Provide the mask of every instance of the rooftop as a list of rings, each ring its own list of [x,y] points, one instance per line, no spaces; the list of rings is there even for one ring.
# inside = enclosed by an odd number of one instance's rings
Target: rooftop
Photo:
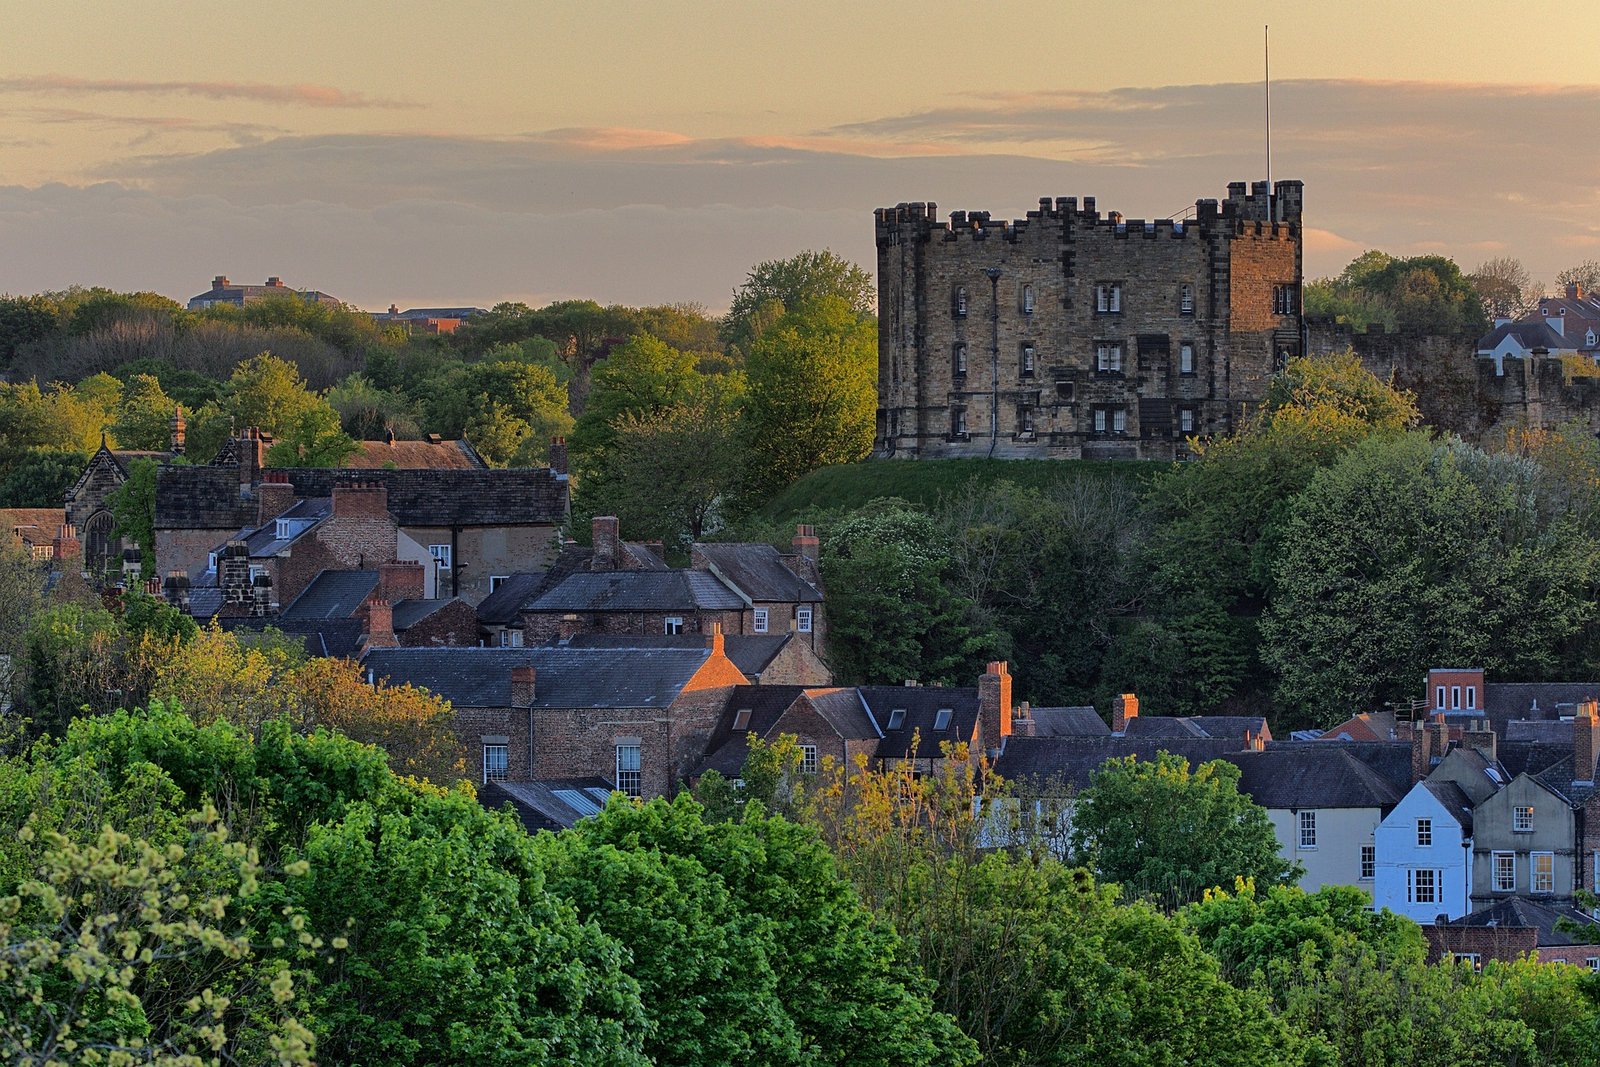
[[[534,646],[522,648],[384,648],[368,650],[362,662],[374,680],[388,679],[391,685],[409,684],[426,689],[460,707],[512,707],[510,674],[513,667],[532,667],[536,670],[534,708],[661,708],[669,706],[711,654],[709,649],[578,649],[556,646]]]
[[[665,570],[661,571],[623,570],[625,571],[575,572],[537,598],[523,609],[530,612],[578,612],[738,610],[745,606],[745,600],[709,572],[692,570]]]

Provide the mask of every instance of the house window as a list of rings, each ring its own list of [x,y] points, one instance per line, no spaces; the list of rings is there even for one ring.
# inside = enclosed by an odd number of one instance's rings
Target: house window
[[[509,575],[491,575],[489,579],[489,591],[491,594],[503,583],[509,580]]]
[[[887,726],[887,730],[897,730],[903,727],[906,714],[906,710],[902,708],[891,709]]]
[[[953,312],[956,317],[966,317],[968,310],[968,295],[965,287],[957,287],[954,292],[953,301]]]
[[[1451,702],[1450,707],[1453,709],[1460,709],[1461,705],[1461,686],[1452,686],[1450,689]]]
[[[1292,315],[1296,313],[1296,287],[1291,284],[1274,286],[1273,295],[1273,303],[1274,313],[1280,315]]]
[[[804,774],[817,774],[819,767],[818,750],[817,745],[805,744],[799,746],[801,755],[801,769]]]
[[[1117,313],[1121,311],[1121,283],[1107,282],[1096,284],[1096,311],[1103,313]]]
[[[1438,903],[1439,883],[1438,872],[1431,869],[1414,869],[1408,871],[1408,903]]]
[[[1491,859],[1493,892],[1506,893],[1514,892],[1516,887],[1516,869],[1515,854],[1511,852],[1494,852]]]
[[[1120,407],[1096,407],[1093,412],[1093,419],[1094,431],[1101,434],[1121,434],[1125,432],[1126,426],[1126,410]]]
[[[768,632],[768,609],[764,608],[757,608],[753,610],[753,621],[752,626],[754,632],[760,634]]]
[[[503,781],[507,778],[508,746],[504,744],[483,744],[483,783]]]
[[[212,552],[208,554],[208,570],[214,572],[217,570],[217,561],[218,557],[216,552]]]
[[[1032,378],[1035,372],[1035,346],[1031,343],[1023,343],[1021,347],[1020,372],[1021,377]]]
[[[1536,894],[1553,894],[1555,886],[1554,852],[1535,852],[1530,855],[1531,865],[1530,891]]]
[[[732,729],[736,731],[744,731],[748,729],[753,709],[747,708],[741,708],[736,711]]]
[[[452,568],[452,546],[448,544],[428,545],[429,554],[440,570],[448,570]]]
[[[1373,880],[1375,876],[1375,845],[1368,844],[1361,846],[1360,855],[1360,880],[1367,881]]]
[[[1023,285],[1022,292],[1022,310],[1024,314],[1030,314],[1034,312],[1035,308],[1035,298],[1033,285]]]
[[[952,364],[953,373],[957,376],[965,376],[968,370],[967,353],[967,347],[965,343],[959,342],[953,345]]]
[[[664,619],[664,633],[667,635],[681,635],[684,631],[684,621],[682,617],[671,616]]]
[[[1584,961],[1584,966],[1588,968],[1591,972],[1600,972],[1600,957],[1586,957]]]
[[[934,725],[934,731],[943,731],[949,728],[954,709],[946,708],[937,709]]]
[[[1431,818],[1418,818],[1416,822],[1416,828],[1417,846],[1422,847],[1431,847],[1433,843],[1432,824]]]
[[[1435,709],[1444,709],[1446,705],[1446,689],[1443,685],[1436,688]]]
[[[1464,965],[1470,966],[1474,972],[1480,972],[1482,968],[1481,954],[1477,953],[1451,953],[1451,958]]]
[[[1194,312],[1194,291],[1192,285],[1185,284],[1180,287],[1180,314],[1187,315],[1192,315]]]
[[[1189,434],[1195,432],[1195,410],[1192,408],[1185,407],[1179,409],[1179,423],[1180,433]]]
[[[523,631],[519,629],[508,628],[500,631],[498,641],[500,647],[523,647],[524,637]]]
[[[808,633],[812,631],[812,609],[808,607],[798,607],[796,610],[796,627],[799,632],[804,633]]]
[[[1317,820],[1315,811],[1301,811],[1298,816],[1299,832],[1299,847],[1303,849],[1313,849],[1317,847]]]
[[[1096,368],[1099,373],[1122,373],[1122,351],[1120,343],[1104,342],[1099,342],[1096,349],[1097,355]]]
[[[290,538],[292,529],[292,525],[288,520],[278,519],[275,523],[275,539],[280,540],[285,540]]]
[[[615,749],[616,789],[631,797],[639,797],[641,793],[641,746],[637,744],[618,744]]]
[[[1531,833],[1533,829],[1533,814],[1534,810],[1532,806],[1518,806],[1513,808],[1513,831],[1521,833]]]
[[[952,436],[958,438],[965,437],[967,433],[966,412],[961,408],[952,409],[951,418]]]
[[[1185,342],[1180,344],[1179,353],[1179,372],[1183,375],[1191,375],[1195,374],[1194,355],[1194,347],[1192,343]]]
[[[1476,686],[1467,686],[1465,690],[1465,707],[1469,709],[1476,709]]]

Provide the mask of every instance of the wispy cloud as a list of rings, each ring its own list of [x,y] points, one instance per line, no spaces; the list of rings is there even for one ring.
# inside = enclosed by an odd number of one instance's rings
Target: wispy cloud
[[[95,79],[56,74],[0,78],[0,92],[75,95],[103,94],[180,95],[217,100],[240,100],[321,108],[372,109],[408,109],[422,106],[415,102],[374,96],[330,86],[305,83],[281,84],[223,81],[156,81],[121,79]]]
[[[124,115],[67,108],[12,108],[8,113],[14,118],[41,125],[75,125],[104,130],[129,129],[141,131],[143,135],[134,143],[146,143],[153,135],[174,133],[191,134],[223,134],[238,144],[253,144],[267,137],[288,133],[285,128],[263,123],[226,121],[216,122],[171,115]]]

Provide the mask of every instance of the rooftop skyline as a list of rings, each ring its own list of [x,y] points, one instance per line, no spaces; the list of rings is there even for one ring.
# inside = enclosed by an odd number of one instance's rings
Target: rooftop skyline
[[[823,246],[872,266],[871,209],[913,199],[1019,218],[1043,196],[1095,196],[1101,209],[1144,218],[1178,215],[1197,198],[1224,196],[1227,181],[1263,179],[1262,24],[1273,23],[1273,177],[1306,181],[1307,275],[1334,273],[1364,248],[1451,255],[1467,270],[1495,255],[1515,255],[1547,284],[1560,269],[1600,255],[1600,149],[1591,145],[1600,81],[1589,58],[1599,34],[1556,3],[1383,5],[1370,0],[1289,11],[1271,3],[1230,3],[1196,16],[1190,6],[999,3],[980,24],[956,3],[860,5],[824,2],[740,6],[701,0],[667,5],[627,1],[604,5],[289,5],[198,20],[191,6],[156,2],[118,11],[72,2],[15,13],[9,69],[0,78],[0,291],[27,292],[79,283],[154,290],[184,301],[218,274],[256,282],[271,275],[371,308],[582,297],[637,305],[692,300],[719,312],[753,263]],[[1539,49],[1507,49],[1510,38],[1538,39]]]

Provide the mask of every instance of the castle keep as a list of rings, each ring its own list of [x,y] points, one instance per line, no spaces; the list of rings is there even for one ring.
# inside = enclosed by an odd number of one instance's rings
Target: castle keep
[[[1302,181],[1230,183],[1226,200],[1197,200],[1191,218],[1142,221],[1097,212],[1094,198],[1047,198],[1022,221],[991,221],[988,212],[954,212],[948,223],[936,221],[936,204],[908,203],[875,211],[879,293],[878,454],[893,457],[1174,458],[1185,454],[1187,437],[1229,432],[1260,398],[1271,372],[1302,350]]]

